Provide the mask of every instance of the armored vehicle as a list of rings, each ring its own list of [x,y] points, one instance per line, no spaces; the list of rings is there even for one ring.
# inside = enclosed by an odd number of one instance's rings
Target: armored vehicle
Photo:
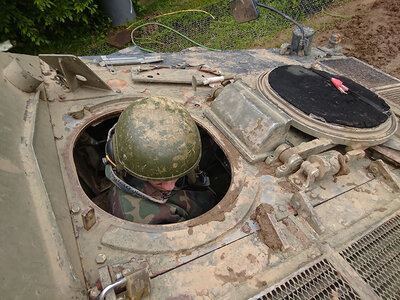
[[[353,299],[400,299],[400,205],[399,156],[400,144],[396,114],[399,110],[400,80],[354,58],[341,55],[332,43],[328,47],[308,49],[309,53],[294,53],[294,47],[214,52],[198,48],[156,56],[141,53],[135,46],[106,57],[88,58],[69,55],[42,55],[38,57],[1,52],[1,150],[0,155],[1,197],[1,299]],[[219,202],[206,213],[184,222],[154,225],[140,224],[111,215],[107,197],[111,184],[104,172],[105,146],[108,132],[124,109],[136,100],[151,96],[167,97],[183,105],[196,122],[202,141],[202,154],[199,166],[209,179],[208,187],[215,192]],[[132,58],[143,64],[130,65]]]

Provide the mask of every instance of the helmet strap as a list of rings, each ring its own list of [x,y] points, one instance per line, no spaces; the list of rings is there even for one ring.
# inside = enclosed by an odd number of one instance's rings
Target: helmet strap
[[[131,195],[154,202],[160,204],[165,204],[169,198],[157,199],[146,194],[133,187],[118,177],[115,173],[111,164],[107,163],[105,167],[105,173],[107,178],[116,186],[123,191]]]
[[[105,148],[105,152],[106,156],[104,160],[105,168],[105,174],[108,179],[116,186],[123,191],[131,195],[154,202],[160,204],[165,204],[169,198],[157,199],[146,194],[133,187],[118,177],[114,172],[113,167],[117,169],[117,165],[114,161],[113,148],[112,141],[112,137],[115,131],[116,123],[108,132],[106,144]]]

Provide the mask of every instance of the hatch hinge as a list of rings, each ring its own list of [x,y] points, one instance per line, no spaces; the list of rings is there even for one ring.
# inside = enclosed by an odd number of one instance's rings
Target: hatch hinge
[[[388,167],[381,159],[374,161],[370,163],[369,170],[376,176],[381,176],[386,180],[387,180],[392,187],[395,191],[399,191],[400,189],[400,182],[396,175],[393,174]]]

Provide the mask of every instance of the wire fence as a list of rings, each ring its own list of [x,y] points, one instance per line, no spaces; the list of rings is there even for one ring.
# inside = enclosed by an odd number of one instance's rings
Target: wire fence
[[[202,9],[210,14],[198,12],[188,12],[157,17],[150,22],[154,24],[145,25],[145,21],[134,26],[143,26],[134,30],[134,40],[137,45],[143,48],[157,52],[173,52],[182,50],[187,48],[195,45],[183,36],[189,38],[207,47],[222,50],[243,49],[256,46],[261,46],[268,38],[272,38],[278,32],[292,25],[289,21],[277,14],[267,9],[259,8],[260,12],[260,17],[256,20],[248,23],[236,24],[231,14],[229,7],[229,2],[225,0],[203,8]],[[265,0],[259,2],[272,6],[282,11],[294,19],[300,21],[330,6],[336,0],[279,0],[269,1]],[[153,23],[160,23],[173,29],[179,32],[181,35],[166,28]]]

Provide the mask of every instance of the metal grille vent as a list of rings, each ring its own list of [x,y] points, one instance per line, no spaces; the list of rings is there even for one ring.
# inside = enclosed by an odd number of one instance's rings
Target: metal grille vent
[[[267,290],[262,296],[258,296],[257,300],[280,299],[350,299],[361,299],[357,293],[352,288],[327,260],[322,260],[314,265],[288,280],[270,290]]]
[[[342,257],[346,260],[374,290],[382,299],[400,299],[400,214],[383,224],[341,252]]]
[[[394,105],[393,104],[399,108],[400,110],[400,87],[395,87],[397,88],[393,88],[382,91],[377,91],[375,92],[390,104],[390,105]]]
[[[349,57],[351,58],[347,58],[333,59],[323,61],[319,64],[326,66],[342,75],[347,77],[351,79],[368,88],[375,88],[388,85],[396,84],[400,83],[398,79],[394,78],[379,70],[357,59]]]

